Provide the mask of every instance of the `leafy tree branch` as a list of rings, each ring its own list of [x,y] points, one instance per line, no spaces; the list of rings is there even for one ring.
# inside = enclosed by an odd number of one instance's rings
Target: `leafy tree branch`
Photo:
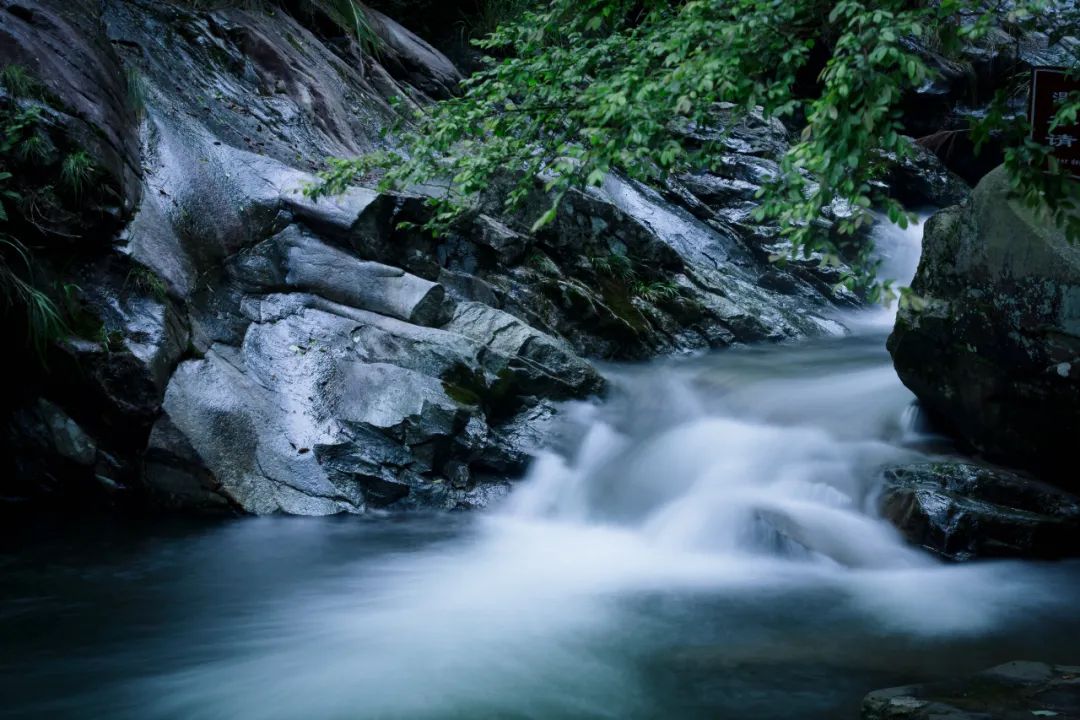
[[[435,210],[428,229],[443,232],[496,181],[514,178],[506,195],[507,210],[517,210],[542,177],[553,204],[535,220],[534,231],[552,220],[567,190],[600,185],[613,170],[637,180],[658,181],[676,173],[717,168],[725,151],[721,137],[703,141],[697,130],[722,123],[728,128],[756,111],[803,129],[782,159],[780,174],[762,191],[756,218],[777,222],[795,252],[854,267],[847,284],[880,294],[869,242],[849,240],[872,221],[871,210],[882,209],[892,221],[905,226],[911,216],[879,184],[883,157],[903,159],[911,154],[900,105],[904,97],[936,77],[923,49],[931,46],[946,51],[979,41],[994,27],[1034,28],[1041,24],[1056,37],[1079,34],[1080,20],[1075,11],[1052,11],[1050,0],[1027,0],[996,7],[977,0],[783,0],[555,0],[531,5],[476,45],[489,53],[487,67],[464,82],[461,94],[409,117],[399,150],[333,161],[312,195],[340,193],[348,186],[377,172],[382,190],[404,189],[439,182],[445,191],[430,201]],[[1043,208],[1064,225],[1071,239],[1080,238],[1080,226],[1071,212],[1078,206],[1078,190],[1042,148],[1023,140],[1024,120],[1009,113],[1004,98],[972,129],[976,139],[1003,132],[1013,138],[1006,159],[1020,197],[1030,206]],[[1078,105],[1069,102],[1059,110],[1057,123],[1074,122]],[[844,207],[833,228],[827,209]]]

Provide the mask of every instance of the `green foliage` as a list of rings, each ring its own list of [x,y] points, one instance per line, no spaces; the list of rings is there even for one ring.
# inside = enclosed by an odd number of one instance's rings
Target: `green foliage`
[[[131,108],[140,119],[144,116],[146,109],[147,91],[145,82],[142,76],[136,68],[130,67],[126,71],[126,90],[128,103]]]
[[[33,146],[44,147],[44,141],[37,133],[36,126],[40,119],[40,111],[37,107],[29,106],[9,105],[0,112],[0,129],[4,130],[0,138],[0,157],[19,156],[25,159],[37,151],[32,149],[28,150],[26,146],[28,142]]]
[[[168,287],[164,280],[148,268],[141,266],[135,266],[128,274],[125,280],[125,287],[132,287],[151,296],[160,302],[166,301],[168,291]]]
[[[589,257],[588,261],[591,266],[598,274],[618,279],[625,282],[634,281],[637,277],[631,260],[624,255],[613,253],[606,256],[597,256]]]
[[[95,165],[93,160],[84,150],[78,150],[66,156],[61,165],[60,178],[64,186],[70,190],[75,196],[81,196],[95,173]]]
[[[49,147],[38,126],[41,118],[40,108],[25,101],[38,94],[39,88],[26,69],[16,65],[0,68],[0,81],[7,95],[0,105],[0,309],[7,319],[13,311],[22,314],[27,338],[36,352],[43,357],[47,343],[66,332],[63,312],[38,281],[34,258],[30,250],[12,228],[13,223],[24,219],[26,206],[32,205],[24,195],[24,189],[17,174],[25,163],[40,162],[47,158]]]
[[[369,54],[378,54],[381,47],[381,40],[372,28],[369,18],[360,5],[354,0],[325,0],[326,8],[331,17],[345,29],[351,32],[362,48]]]
[[[15,64],[11,64],[0,68],[0,83],[9,95],[15,98],[20,98],[29,96],[35,91],[37,84],[28,72],[25,67]]]
[[[25,68],[17,65],[8,65],[0,70],[0,81],[9,98],[0,110],[0,223],[6,223],[10,220],[7,206],[19,202],[21,197],[13,187],[15,178],[4,159],[16,153],[35,135],[34,127],[39,118],[39,111],[35,108],[24,108],[18,104],[18,100],[33,89],[33,84]],[[6,233],[0,232],[0,239],[6,239]]]
[[[679,296],[680,290],[677,284],[667,281],[654,281],[656,282],[646,283],[641,282],[635,283],[632,289],[633,294],[649,302],[654,303],[673,300]]]
[[[24,313],[29,339],[35,351],[43,357],[48,342],[63,335],[66,328],[62,313],[53,300],[33,283],[34,267],[29,250],[14,237],[3,232],[0,223],[0,250],[3,258],[0,262],[0,305],[5,310],[21,308]],[[10,259],[15,259],[17,263],[14,267]]]
[[[7,185],[13,177],[12,173],[4,172],[0,172],[0,222],[7,222],[9,218],[6,209],[4,205],[4,201],[11,202],[18,202],[20,198],[19,194],[13,190],[9,189]]]
[[[22,142],[15,150],[16,155],[20,161],[27,162],[43,162],[48,158],[49,150],[48,144],[45,139],[41,134],[36,132],[24,138]]]
[[[110,330],[107,326],[102,325],[99,330],[97,340],[102,349],[109,353],[124,351],[124,333],[118,330]]]
[[[595,0],[534,2],[477,44],[492,55],[487,68],[465,81],[461,95],[420,111],[404,138],[405,150],[334,161],[310,195],[337,194],[358,179],[379,171],[382,190],[441,184],[429,229],[441,233],[496,182],[515,177],[505,195],[508,211],[520,208],[541,177],[553,203],[532,219],[534,232],[552,221],[567,190],[601,184],[605,175],[616,170],[634,179],[656,181],[676,172],[715,169],[726,150],[721,138],[704,142],[690,131],[720,124],[729,127],[755,111],[803,128],[781,162],[781,174],[763,190],[756,218],[776,222],[795,252],[837,265],[841,258],[855,269],[846,284],[880,294],[868,240],[858,238],[872,220],[871,209],[882,209],[892,221],[905,226],[912,216],[886,195],[879,180],[883,156],[903,159],[912,152],[903,132],[900,99],[935,76],[917,48],[921,42],[948,51],[982,38],[995,23],[1016,28],[1045,16],[1046,0],[1022,0],[1006,11],[975,0]],[[1037,150],[1022,146],[1009,160],[1020,194],[1063,219],[1076,186],[1057,175],[1046,175]],[[1004,117],[979,121],[985,133],[1013,120]],[[1076,107],[1062,110],[1063,122]]]
[[[631,296],[635,296],[652,303],[674,300],[680,293],[679,286],[669,281],[649,281],[641,279],[633,261],[625,255],[617,253],[612,253],[606,256],[592,256],[587,258],[587,262],[600,276],[608,278],[623,286]]]

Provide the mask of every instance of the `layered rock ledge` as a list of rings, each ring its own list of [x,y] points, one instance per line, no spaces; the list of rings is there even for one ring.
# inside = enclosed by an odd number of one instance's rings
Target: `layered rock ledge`
[[[23,64],[42,84],[54,141],[85,147],[98,161],[94,220],[61,229],[80,240],[76,264],[68,247],[44,247],[39,258],[70,291],[79,326],[47,364],[10,393],[9,454],[14,468],[1,494],[60,502],[132,498],[181,509],[321,514],[389,507],[470,507],[486,503],[520,473],[560,401],[601,393],[604,383],[590,359],[642,359],[658,354],[845,332],[830,315],[859,299],[835,286],[842,268],[824,267],[814,258],[775,268],[767,258],[784,249],[776,228],[755,224],[746,209],[789,142],[781,124],[753,119],[724,135],[730,154],[715,174],[687,177],[656,189],[611,176],[601,189],[572,194],[555,224],[534,236],[523,219],[483,207],[442,238],[416,229],[426,217],[424,198],[355,187],[341,197],[312,202],[302,194],[327,156],[349,156],[394,143],[384,132],[405,108],[453,93],[460,76],[446,57],[391,19],[371,11],[380,51],[363,47],[315,1],[310,13],[269,12],[257,5],[199,10],[179,1],[121,0],[73,4],[63,0],[0,0],[0,64]]]

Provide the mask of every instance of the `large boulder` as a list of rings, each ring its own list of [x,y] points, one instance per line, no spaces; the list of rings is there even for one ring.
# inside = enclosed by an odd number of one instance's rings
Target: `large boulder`
[[[602,381],[592,368],[561,344],[500,311],[485,307],[458,313],[447,329],[425,327],[301,292],[247,297],[242,310],[250,321],[239,348],[216,342],[203,357],[180,364],[165,393],[164,412],[150,439],[148,479],[170,505],[207,507],[211,499],[253,513],[330,514],[391,505],[468,506],[485,502],[489,491],[474,489],[473,476],[506,473],[530,450],[501,429],[546,398],[577,397],[599,390]],[[354,279],[363,284],[367,276],[359,270]]]
[[[923,685],[900,687],[872,692],[862,701],[862,720],[1029,720],[1042,717],[1068,720],[1080,717],[1080,666],[1054,666],[1037,662],[1009,662],[968,678],[936,682]]]
[[[1076,441],[1080,438],[1080,247],[1071,245],[1052,221],[1033,212],[1011,197],[1008,173],[1000,167],[981,181],[969,203],[940,211],[927,222],[922,260],[912,288],[923,301],[901,309],[888,346],[901,380],[918,396],[921,405],[977,450],[997,461],[1034,470],[1051,482],[1080,489],[1080,474],[1058,471],[1075,464]]]
[[[1000,557],[1056,558],[1080,555],[1080,499],[1057,488],[1007,471],[958,462],[937,462],[887,468],[884,472],[884,487],[880,501],[881,512],[911,542],[951,560]]]

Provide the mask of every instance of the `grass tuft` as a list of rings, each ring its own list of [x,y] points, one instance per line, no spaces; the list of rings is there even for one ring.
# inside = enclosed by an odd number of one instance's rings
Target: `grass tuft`
[[[135,266],[128,274],[124,282],[125,287],[133,287],[137,290],[151,296],[159,302],[163,302],[167,299],[168,289],[166,282],[149,268],[142,266]]]
[[[95,168],[93,159],[83,150],[78,150],[65,157],[61,167],[60,178],[63,185],[75,195],[79,196],[84,192],[93,176]]]
[[[37,86],[36,82],[25,67],[17,64],[9,64],[0,69],[0,83],[10,96],[17,98],[27,97],[33,93]]]

